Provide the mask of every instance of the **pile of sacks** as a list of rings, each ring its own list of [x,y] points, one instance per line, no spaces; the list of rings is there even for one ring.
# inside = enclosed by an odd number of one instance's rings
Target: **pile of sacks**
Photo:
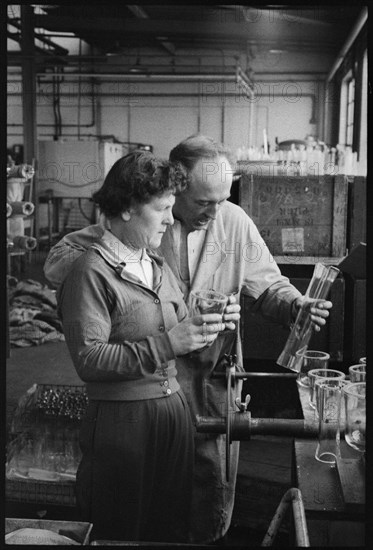
[[[9,308],[9,323],[10,343],[12,347],[25,347],[42,344],[48,341],[64,341],[62,325],[57,316],[57,305],[55,292],[46,286],[34,280],[30,279],[19,281],[13,277],[8,282]]]

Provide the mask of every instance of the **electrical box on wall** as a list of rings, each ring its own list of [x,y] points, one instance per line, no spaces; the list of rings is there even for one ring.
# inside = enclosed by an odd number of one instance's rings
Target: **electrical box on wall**
[[[54,197],[67,198],[91,198],[92,194],[100,188],[109,170],[116,161],[123,156],[123,146],[119,144],[95,141],[39,141],[38,146],[39,155],[37,179],[39,196],[52,190]]]

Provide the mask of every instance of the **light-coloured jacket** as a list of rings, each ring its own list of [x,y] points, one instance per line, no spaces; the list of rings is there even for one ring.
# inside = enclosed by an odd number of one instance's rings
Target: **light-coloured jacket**
[[[226,294],[238,292],[237,301],[242,291],[246,295],[253,311],[260,312],[263,316],[286,326],[290,325],[294,315],[292,306],[296,298],[301,296],[298,290],[283,276],[254,223],[239,206],[226,201],[219,210],[216,219],[209,224],[198,266],[189,288],[185,286],[180,274],[180,252],[176,246],[172,227],[168,228],[157,252],[163,256],[176,276],[187,303],[191,290],[212,288]],[[231,449],[230,483],[225,479],[225,435],[197,433],[196,438],[196,452],[191,542],[198,544],[208,543],[224,536],[230,525],[234,502],[234,495],[239,453],[239,442],[232,442]],[[238,330],[236,344],[231,332],[219,337],[213,347],[203,352],[198,359],[198,369],[193,362],[193,354],[177,361],[177,378],[188,400],[192,414],[222,416],[226,414],[226,388],[224,379],[210,377],[216,366],[217,360],[235,344],[239,367],[242,371],[242,354]],[[101,237],[104,230],[99,224],[67,235],[51,250],[45,265],[45,275],[52,284],[58,285],[70,268],[71,263],[91,244]],[[241,394],[242,383],[238,383],[233,391],[232,400]]]

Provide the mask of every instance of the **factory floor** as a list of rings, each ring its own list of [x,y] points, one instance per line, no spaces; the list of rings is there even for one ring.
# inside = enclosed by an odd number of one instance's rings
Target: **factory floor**
[[[231,526],[225,538],[214,545],[229,547],[252,547],[260,545],[281,498],[291,485],[292,438],[288,437],[271,437],[257,436],[248,441],[241,441],[240,459],[236,491],[236,499]],[[77,385],[82,383],[75,372],[66,344],[62,342],[48,342],[39,346],[20,348],[11,348],[7,359],[6,376],[6,413],[7,427],[20,397],[34,384],[59,384]],[[48,284],[43,275],[42,267],[47,253],[39,252],[30,260],[12,265],[11,274],[19,279],[32,279],[44,284]],[[42,517],[46,519],[64,519],[64,511],[56,508],[48,509],[48,514],[44,516],[46,512],[37,510],[34,505],[25,505],[21,502],[6,502],[6,513],[7,517]],[[289,547],[289,520],[285,520],[272,546]]]

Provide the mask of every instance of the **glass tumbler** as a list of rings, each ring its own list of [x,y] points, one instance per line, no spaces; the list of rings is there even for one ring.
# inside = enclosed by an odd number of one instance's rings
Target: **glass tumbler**
[[[301,386],[306,387],[310,387],[310,380],[308,376],[309,371],[315,369],[328,369],[329,359],[330,361],[330,355],[326,352],[311,350],[300,350],[296,352],[296,355],[299,360],[300,368],[297,379],[297,383]]]
[[[343,390],[345,409],[345,439],[348,445],[361,452],[365,452],[366,430],[366,382],[359,382],[357,383],[351,383],[344,386]]]
[[[351,383],[361,382],[365,382],[366,380],[366,364],[360,363],[359,364],[353,365],[349,367],[349,375]]]
[[[313,369],[308,372],[309,384],[310,388],[309,403],[312,408],[316,409],[316,383],[320,380],[331,379],[339,381],[345,380],[345,374],[341,371],[325,368],[327,369]]]
[[[228,297],[223,294],[213,290],[200,290],[198,291],[192,291],[190,297],[190,314],[195,315],[209,313],[216,313],[223,314],[223,313],[228,301]]]

